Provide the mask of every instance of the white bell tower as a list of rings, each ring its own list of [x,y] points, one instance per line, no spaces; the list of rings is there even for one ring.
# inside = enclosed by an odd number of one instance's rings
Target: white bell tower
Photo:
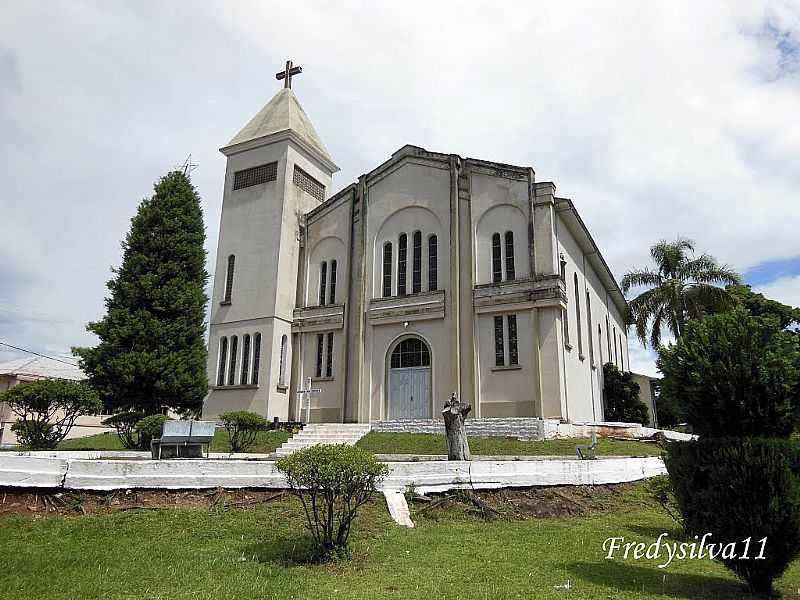
[[[213,419],[225,411],[246,410],[258,413],[270,420],[275,417],[287,421],[291,370],[291,326],[296,299],[300,230],[303,215],[323,202],[331,194],[332,174],[338,170],[291,88],[292,77],[303,71],[287,60],[285,70],[275,75],[285,85],[221,151],[227,158],[221,221],[217,251],[213,295],[211,299],[208,372],[210,390],[204,404],[203,417]]]

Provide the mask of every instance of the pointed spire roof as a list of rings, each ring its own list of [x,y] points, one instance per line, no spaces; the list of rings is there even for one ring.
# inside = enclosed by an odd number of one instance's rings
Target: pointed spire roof
[[[282,137],[276,134],[284,134],[295,139],[308,150],[315,154],[332,168],[332,171],[339,171],[291,88],[283,88],[234,136],[226,146],[221,149],[223,153],[228,154],[236,146],[271,136]]]

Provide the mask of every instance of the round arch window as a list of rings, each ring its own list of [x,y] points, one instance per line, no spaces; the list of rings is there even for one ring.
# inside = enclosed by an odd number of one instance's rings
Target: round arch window
[[[410,338],[402,341],[395,348],[391,356],[391,368],[401,368],[430,366],[430,354],[426,344],[417,338]]]

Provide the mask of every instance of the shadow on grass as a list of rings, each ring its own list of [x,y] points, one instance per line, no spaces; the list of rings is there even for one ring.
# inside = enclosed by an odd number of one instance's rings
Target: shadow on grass
[[[250,557],[255,561],[261,563],[269,563],[284,566],[313,565],[321,564],[311,536],[304,536],[266,541],[251,545],[243,549],[243,556]]]
[[[579,580],[606,587],[610,590],[641,592],[652,594],[662,594],[669,597],[693,599],[700,598],[729,599],[761,598],[748,593],[744,584],[717,576],[679,573],[665,569],[659,569],[655,566],[650,567],[636,566],[628,562],[614,561],[609,560],[601,563],[585,562],[569,563],[566,568]]]

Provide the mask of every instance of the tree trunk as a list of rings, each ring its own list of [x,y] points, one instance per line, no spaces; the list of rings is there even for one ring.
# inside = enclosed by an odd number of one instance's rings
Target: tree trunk
[[[471,457],[464,422],[467,415],[471,410],[471,405],[460,402],[457,398],[455,393],[453,393],[450,400],[445,403],[442,413],[445,425],[448,450],[448,460],[471,461]]]

